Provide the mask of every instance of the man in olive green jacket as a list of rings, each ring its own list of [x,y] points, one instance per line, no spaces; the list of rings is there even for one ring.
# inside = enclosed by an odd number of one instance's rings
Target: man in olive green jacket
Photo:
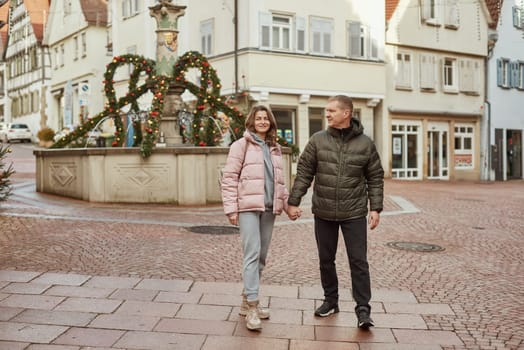
[[[312,210],[315,220],[315,234],[319,256],[321,280],[324,291],[324,302],[315,312],[316,316],[324,317],[339,311],[338,302],[338,281],[335,264],[339,228],[342,230],[351,271],[353,297],[356,303],[355,310],[360,328],[367,329],[374,325],[370,315],[371,308],[369,302],[371,298],[370,278],[367,257],[367,222],[372,230],[379,224],[380,216],[383,206],[384,173],[378,153],[372,140],[363,133],[363,127],[359,121],[351,118],[353,107],[352,101],[348,96],[339,95],[329,98],[325,111],[329,129],[315,133],[311,138],[300,157],[297,167],[297,175],[288,200],[288,215],[292,218],[299,217],[301,212],[298,206],[314,179]],[[369,203],[369,218],[366,223]]]

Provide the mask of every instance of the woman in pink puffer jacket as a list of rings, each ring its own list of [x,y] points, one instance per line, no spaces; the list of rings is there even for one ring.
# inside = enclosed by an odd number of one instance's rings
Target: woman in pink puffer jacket
[[[251,330],[261,330],[261,319],[269,318],[269,312],[259,306],[259,294],[260,277],[265,264],[276,215],[287,209],[288,192],[284,181],[282,153],[280,145],[276,142],[276,121],[270,109],[265,106],[259,105],[253,107],[246,120],[246,130],[243,137],[232,144],[223,173],[221,186],[224,211],[232,225],[239,225],[243,249],[243,276],[244,288],[240,314],[246,316],[246,327]]]

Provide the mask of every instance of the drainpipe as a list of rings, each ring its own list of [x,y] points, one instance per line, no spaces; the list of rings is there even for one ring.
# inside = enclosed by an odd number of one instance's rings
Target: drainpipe
[[[487,129],[488,133],[487,138],[487,181],[491,181],[492,162],[491,131],[491,104],[489,101],[488,90],[489,92],[489,61],[493,55],[493,50],[494,46],[498,39],[498,34],[496,31],[492,31],[492,32],[488,34],[488,54],[485,59],[485,70],[484,74],[485,78],[485,103],[487,107]]]
[[[239,97],[238,96],[238,84],[239,86],[238,77],[238,0],[234,0],[234,20],[233,18],[234,26],[234,59],[235,91],[235,98]]]

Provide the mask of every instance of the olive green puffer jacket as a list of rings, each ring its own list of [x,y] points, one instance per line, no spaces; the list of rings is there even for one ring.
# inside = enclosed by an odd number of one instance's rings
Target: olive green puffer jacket
[[[314,179],[314,189],[312,201],[312,213],[325,220],[340,221],[364,217],[368,214],[368,199],[370,210],[380,212],[383,207],[384,172],[375,146],[372,140],[363,133],[363,127],[359,121],[352,119],[349,129],[337,129],[331,128],[315,133],[310,139],[299,159],[297,167],[297,175],[288,200],[289,205],[298,206]]]

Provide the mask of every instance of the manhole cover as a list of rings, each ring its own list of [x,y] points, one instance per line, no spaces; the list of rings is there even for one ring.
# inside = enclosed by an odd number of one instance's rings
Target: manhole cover
[[[415,242],[390,242],[386,244],[387,246],[395,249],[412,251],[421,252],[435,252],[442,251],[445,249],[444,248],[437,245],[425,243]]]
[[[240,232],[239,231],[238,227],[230,226],[193,226],[188,228],[188,230],[194,233],[204,234],[221,235],[237,234]]]

